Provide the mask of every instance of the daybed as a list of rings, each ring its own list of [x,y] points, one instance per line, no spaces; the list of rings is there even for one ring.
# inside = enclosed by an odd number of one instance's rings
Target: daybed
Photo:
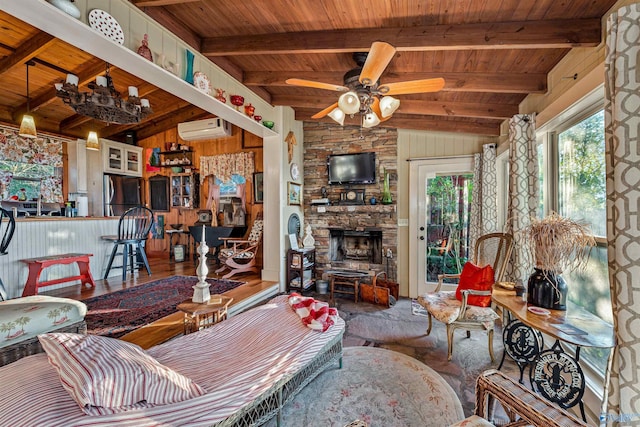
[[[32,355],[0,368],[2,383],[0,390],[0,425],[25,426],[45,425],[50,426],[173,426],[177,425],[200,426],[239,426],[260,425],[278,413],[282,406],[324,369],[341,362],[344,321],[337,315],[334,325],[323,333],[306,327],[287,302],[287,296],[279,296],[267,303],[230,318],[210,328],[178,338],[147,350],[146,354],[200,386],[206,394],[177,403],[133,409],[111,415],[91,416],[86,414],[63,387],[57,372],[47,359],[47,354]]]

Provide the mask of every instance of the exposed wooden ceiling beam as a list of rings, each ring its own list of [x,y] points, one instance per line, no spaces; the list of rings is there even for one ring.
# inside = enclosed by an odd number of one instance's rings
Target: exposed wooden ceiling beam
[[[175,110],[159,118],[155,118],[145,123],[144,127],[137,131],[137,135],[138,139],[142,139],[147,138],[170,129],[176,128],[179,123],[189,121],[196,120],[212,116],[212,114],[194,106],[188,105],[188,106]]]
[[[47,49],[54,40],[54,37],[44,32],[39,32],[17,48],[13,53],[0,60],[0,75],[16,65],[22,65],[29,60],[43,51]]]
[[[423,26],[409,27],[357,29],[250,35],[209,38],[203,39],[201,52],[207,56],[310,53],[331,53],[368,51],[373,41],[383,40],[393,45],[399,51],[431,51],[451,50],[569,48],[581,46],[597,46],[601,40],[601,19],[572,19],[567,20],[527,21]]]
[[[495,119],[506,119],[511,117],[519,112],[517,104],[497,104],[456,102],[423,100],[405,99],[401,99],[398,113],[414,115],[427,115],[457,117],[471,117]],[[311,108],[319,110],[327,107],[331,102],[332,98],[324,97],[302,96],[290,96],[282,95],[273,97],[273,105],[279,105],[290,106],[295,109],[298,108]]]
[[[399,114],[395,114],[390,120],[381,123],[377,127],[385,127],[420,130],[448,132],[476,134],[480,135],[499,136],[501,121],[479,119],[473,120],[444,120],[436,117],[428,116],[415,116]],[[305,121],[318,121],[310,118],[315,112],[312,110],[296,110],[295,115],[296,120]],[[344,120],[346,125],[358,126],[358,119],[357,118]],[[325,117],[319,121],[336,124],[331,118]]]
[[[496,73],[468,73],[446,72],[412,72],[399,74],[387,72],[383,74],[381,81],[386,83],[443,77],[446,82],[443,91],[478,92],[519,93],[527,94],[532,93],[545,93],[547,89],[547,79],[545,74],[518,74]],[[293,77],[328,83],[342,83],[344,72],[307,72],[295,71],[291,72],[279,71],[267,71],[265,72],[245,72],[243,82],[247,86],[290,86],[286,84],[285,80]]]

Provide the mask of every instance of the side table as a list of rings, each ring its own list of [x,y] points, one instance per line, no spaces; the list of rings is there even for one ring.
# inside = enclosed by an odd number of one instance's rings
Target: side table
[[[227,318],[228,305],[233,301],[233,298],[222,296],[221,302],[209,303],[195,303],[188,299],[177,305],[177,309],[184,313],[184,335],[194,332],[210,327]],[[212,295],[212,299],[215,299],[216,295]]]

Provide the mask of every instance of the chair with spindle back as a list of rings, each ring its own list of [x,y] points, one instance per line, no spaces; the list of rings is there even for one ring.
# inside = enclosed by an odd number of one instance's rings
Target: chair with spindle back
[[[123,213],[118,224],[118,235],[103,236],[100,238],[114,243],[110,258],[103,279],[107,279],[115,257],[118,253],[122,255],[122,265],[118,266],[113,266],[113,268],[122,268],[122,281],[126,280],[127,271],[130,269],[133,273],[135,269],[140,263],[136,260],[140,258],[149,275],[151,275],[150,269],[144,246],[154,222],[153,212],[149,209],[142,206],[138,206],[130,209]],[[117,251],[122,244],[122,253]]]
[[[10,243],[13,237],[15,230],[15,219],[12,213],[3,208],[0,208],[0,234],[2,235],[2,239],[0,241],[0,256],[6,255],[8,254],[7,250]],[[7,298],[6,290],[3,283],[0,278],[0,301],[6,300]]]

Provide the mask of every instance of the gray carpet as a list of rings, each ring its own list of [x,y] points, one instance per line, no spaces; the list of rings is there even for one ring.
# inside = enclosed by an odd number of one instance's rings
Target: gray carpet
[[[355,303],[351,300],[336,297],[336,305],[340,314],[347,324],[344,342],[344,346],[372,346],[388,349],[408,355],[420,361],[440,374],[454,390],[462,404],[465,416],[473,414],[475,403],[475,381],[478,375],[486,369],[497,368],[503,351],[501,327],[497,324],[494,336],[494,350],[497,361],[492,364],[489,356],[486,333],[473,331],[467,340],[465,331],[461,330],[455,332],[453,357],[451,362],[447,362],[447,343],[445,326],[436,320],[430,335],[426,335],[427,317],[412,314],[411,299],[401,298],[394,307],[386,308],[367,303]],[[508,358],[501,370],[513,378],[519,378],[519,371],[516,364]],[[314,294],[317,299],[328,301],[328,295]]]

